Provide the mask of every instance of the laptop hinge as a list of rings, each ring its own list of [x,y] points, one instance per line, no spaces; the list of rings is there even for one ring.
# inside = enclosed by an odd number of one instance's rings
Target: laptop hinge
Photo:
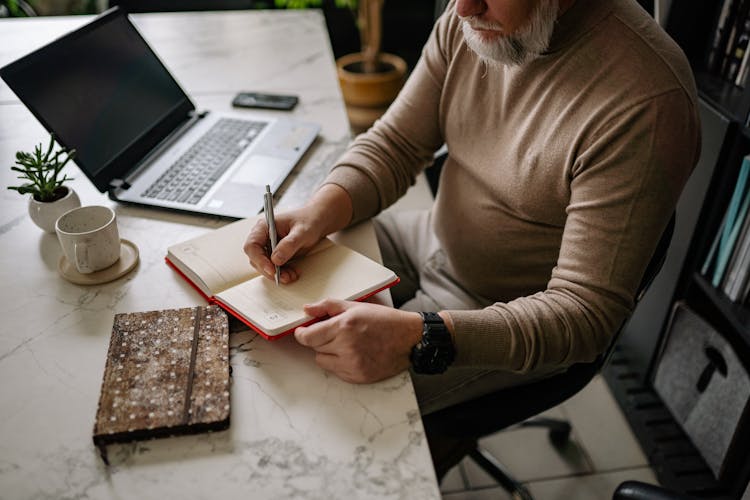
[[[131,186],[128,183],[121,179],[117,178],[111,180],[109,184],[111,189],[127,189]]]
[[[130,185],[122,179],[116,178],[109,181],[108,195],[111,197],[109,198],[117,199],[118,194],[125,190],[129,189]]]
[[[110,184],[113,188],[127,189],[134,183],[136,178],[142,173],[145,168],[149,165],[165,151],[184,135],[203,118],[208,115],[209,111],[191,111],[187,120],[167,136],[132,168],[127,174],[123,180],[118,180],[121,184],[115,187],[114,183],[119,179],[114,179]]]

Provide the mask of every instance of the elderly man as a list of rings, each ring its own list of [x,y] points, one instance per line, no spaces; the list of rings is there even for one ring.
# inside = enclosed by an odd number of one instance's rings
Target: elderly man
[[[425,413],[505,387],[547,376],[575,363],[594,360],[632,309],[635,289],[699,154],[700,137],[694,81],[682,52],[634,0],[455,0],[437,22],[417,66],[395,103],[368,132],[358,137],[333,168],[324,184],[303,208],[278,215],[277,223],[282,239],[269,259],[264,249],[269,234],[262,221],[249,234],[245,247],[251,263],[272,280],[273,264],[282,265],[326,235],[378,213],[401,197],[444,143],[450,153],[442,171],[436,200],[431,211],[378,217],[376,227],[385,262],[403,278],[393,292],[398,310],[376,305],[329,300],[307,306],[307,314],[328,319],[295,331],[296,340],[315,351],[318,365],[346,380],[363,383],[379,380],[411,367],[420,406]],[[293,268],[284,266],[282,283],[299,278]]]

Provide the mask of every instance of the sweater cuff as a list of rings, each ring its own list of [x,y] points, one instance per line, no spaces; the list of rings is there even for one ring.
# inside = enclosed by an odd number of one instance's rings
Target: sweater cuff
[[[512,358],[513,351],[509,326],[504,318],[492,314],[492,318],[487,317],[488,311],[448,310],[446,312],[452,320],[455,335],[454,339],[456,351],[454,366],[489,367],[502,370],[513,371],[517,369]]]
[[[368,175],[360,169],[347,165],[338,165],[333,168],[328,175],[323,184],[334,184],[344,189],[349,195],[352,201],[353,215],[350,224],[352,224],[374,216],[380,211],[380,203],[378,193],[375,185]]]

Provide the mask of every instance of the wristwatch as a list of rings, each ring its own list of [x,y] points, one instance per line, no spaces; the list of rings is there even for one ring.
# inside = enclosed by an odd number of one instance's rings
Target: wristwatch
[[[421,312],[423,323],[422,339],[412,349],[410,358],[414,371],[421,374],[439,374],[445,372],[455,358],[455,350],[451,335],[442,319],[437,313],[429,312]]]

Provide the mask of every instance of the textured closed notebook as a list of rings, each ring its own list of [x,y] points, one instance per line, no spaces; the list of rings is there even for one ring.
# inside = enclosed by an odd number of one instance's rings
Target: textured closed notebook
[[[128,313],[115,315],[94,429],[93,443],[99,448],[103,459],[107,463],[106,444],[223,429],[229,426],[229,385],[230,381],[228,344],[229,336],[227,315],[218,306],[209,306],[145,312]]]

